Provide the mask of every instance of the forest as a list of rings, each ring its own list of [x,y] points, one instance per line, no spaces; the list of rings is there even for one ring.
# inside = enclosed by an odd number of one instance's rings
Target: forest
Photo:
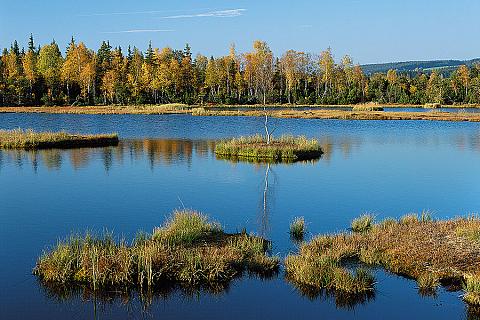
[[[0,104],[4,106],[26,105],[68,105],[149,104],[179,103],[192,104],[349,104],[372,102],[387,104],[418,104],[431,103],[454,104],[480,104],[480,63],[472,66],[461,65],[446,78],[439,71],[419,72],[413,75],[392,70],[385,73],[365,74],[360,65],[354,63],[349,55],[336,60],[330,48],[317,54],[288,50],[280,56],[275,56],[266,42],[255,41],[250,52],[238,53],[232,45],[227,56],[209,57],[199,54],[192,56],[192,51],[188,43],[183,50],[153,48],[150,41],[146,52],[130,46],[125,50],[120,47],[112,47],[108,41],[103,41],[97,51],[87,48],[83,42],[76,42],[73,37],[63,54],[56,41],[37,47],[31,35],[26,48],[21,48],[16,40],[9,48],[3,48],[0,61]]]

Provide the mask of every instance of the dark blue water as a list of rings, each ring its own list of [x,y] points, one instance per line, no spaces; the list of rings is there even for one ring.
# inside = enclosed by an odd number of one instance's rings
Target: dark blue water
[[[161,224],[171,211],[184,205],[204,212],[224,225],[227,231],[246,229],[273,240],[273,252],[283,256],[296,249],[287,236],[289,223],[295,216],[305,216],[310,234],[345,230],[353,218],[364,212],[373,212],[380,219],[387,216],[398,217],[406,213],[429,209],[440,219],[480,211],[480,124],[419,121],[362,121],[283,119],[271,119],[276,133],[303,134],[320,140],[326,154],[316,162],[271,165],[268,175],[268,192],[264,198],[266,165],[217,160],[213,153],[215,139],[263,132],[261,119],[249,117],[193,117],[189,116],[4,114],[0,114],[0,129],[33,128],[37,130],[64,130],[83,133],[118,132],[123,140],[118,147],[68,150],[49,150],[36,152],[0,151],[0,319],[70,318],[83,319],[163,318],[168,319],[253,319],[303,317],[334,319],[403,319],[407,318],[456,319],[473,319],[460,297],[461,292],[449,292],[442,287],[435,297],[420,297],[415,282],[380,271],[375,272],[377,282],[375,298],[352,307],[343,306],[328,296],[312,298],[305,297],[284,280],[282,274],[268,281],[247,277],[235,280],[227,290],[216,294],[204,292],[191,295],[178,290],[156,297],[146,309],[135,294],[128,300],[115,295],[109,300],[94,298],[84,291],[61,299],[37,283],[31,272],[37,257],[45,248],[74,231],[110,229],[131,239],[138,229],[149,231]]]

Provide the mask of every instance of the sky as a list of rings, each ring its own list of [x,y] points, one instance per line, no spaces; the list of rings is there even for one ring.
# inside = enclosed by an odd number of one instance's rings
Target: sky
[[[290,49],[312,53],[318,53],[330,46],[337,60],[347,53],[359,64],[417,60],[448,59],[468,59],[480,57],[480,20],[478,16],[480,9],[479,0],[320,0],[273,1],[267,0],[178,0],[174,1],[152,0],[121,1],[103,0],[0,0],[0,47],[8,47],[16,39],[22,47],[26,45],[31,32],[37,44],[46,44],[55,39],[61,48],[65,48],[73,35],[77,42],[83,41],[89,48],[97,50],[102,40],[109,40],[112,46],[126,48],[129,44],[145,50],[150,40],[155,48],[168,46],[181,50],[187,42],[195,53],[217,56],[227,54],[231,44],[235,43],[238,53],[250,50],[254,40],[265,40],[277,56]]]

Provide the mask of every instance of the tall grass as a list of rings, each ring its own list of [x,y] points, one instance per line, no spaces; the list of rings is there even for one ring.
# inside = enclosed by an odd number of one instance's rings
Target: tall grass
[[[279,258],[267,256],[268,244],[265,240],[248,234],[225,234],[218,224],[209,222],[205,216],[197,212],[184,210],[175,212],[163,227],[155,228],[152,235],[139,234],[130,246],[123,240],[116,241],[111,233],[106,233],[100,236],[88,234],[82,236],[74,235],[58,243],[52,250],[44,252],[38,260],[33,272],[45,283],[70,285],[85,284],[94,290],[111,287],[118,288],[151,288],[166,281],[192,286],[209,285],[216,283],[226,283],[246,270],[261,275],[277,272],[279,265]]]
[[[303,240],[306,230],[305,221],[303,217],[297,217],[291,222],[290,227],[290,235],[294,240],[299,241]]]
[[[317,140],[313,139],[310,140],[303,136],[298,137],[288,136],[282,136],[278,138],[272,138],[268,145],[264,136],[256,135],[255,136],[243,137],[222,141],[216,144],[215,154],[225,157],[238,157],[280,160],[304,160],[321,157],[322,151]]]
[[[349,232],[337,234],[317,236],[308,243],[302,245],[298,254],[287,257],[285,265],[288,278],[298,285],[307,285],[324,288],[340,288],[333,271],[337,268],[343,269],[338,274],[344,273],[343,262],[352,259],[370,265],[383,267],[388,271],[415,279],[421,293],[434,293],[439,283],[465,280],[465,300],[471,303],[480,303],[480,277],[473,277],[472,274],[478,274],[480,263],[480,244],[477,237],[480,232],[480,219],[475,217],[451,219],[442,221],[433,219],[430,212],[425,211],[421,214],[410,214],[398,220],[389,219],[376,224],[370,216],[356,219],[358,226],[354,228],[357,232]],[[356,291],[353,286],[350,291]],[[362,285],[358,288],[366,288]]]
[[[374,216],[371,214],[363,214],[363,215],[357,218],[352,221],[351,226],[352,231],[357,232],[366,232],[370,230],[374,221]]]
[[[24,130],[20,129],[15,129],[13,130],[0,130],[0,148],[11,149],[34,149],[57,148],[89,147],[114,145],[118,144],[118,134],[85,135],[69,134],[64,131],[58,132],[36,132],[31,129]]]

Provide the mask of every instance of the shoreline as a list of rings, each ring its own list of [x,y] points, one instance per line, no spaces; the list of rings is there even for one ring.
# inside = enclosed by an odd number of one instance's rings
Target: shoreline
[[[423,112],[387,111],[364,111],[328,110],[295,110],[276,110],[268,109],[267,114],[272,117],[277,118],[317,119],[358,120],[419,120],[442,121],[461,121],[480,122],[480,113],[458,112],[442,112],[435,109],[427,109]],[[39,113],[62,114],[141,114],[146,115],[150,114],[154,115],[167,114],[189,114],[193,116],[264,116],[263,110],[211,110],[201,107],[179,107],[163,106],[97,106],[75,107],[0,107],[0,113]]]

